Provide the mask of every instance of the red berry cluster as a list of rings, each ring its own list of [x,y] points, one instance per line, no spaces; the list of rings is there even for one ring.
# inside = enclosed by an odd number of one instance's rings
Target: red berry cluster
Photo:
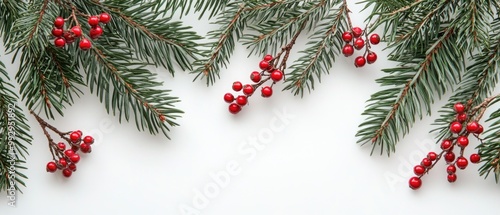
[[[76,165],[80,160],[80,155],[76,152],[80,151],[83,153],[89,153],[93,150],[91,146],[94,142],[94,138],[91,136],[86,136],[82,138],[82,132],[78,130],[70,133],[69,132],[69,136],[64,139],[67,139],[70,147],[68,149],[66,143],[60,142],[51,147],[51,150],[55,156],[53,161],[48,162],[46,166],[46,171],[52,173],[57,171],[58,169],[62,171],[63,176],[70,177],[72,173],[76,171]]]
[[[446,169],[447,174],[447,180],[451,183],[455,182],[457,179],[456,171],[457,167],[463,171],[468,165],[470,159],[470,163],[479,163],[481,158],[477,152],[470,155],[469,160],[464,156],[464,150],[469,144],[469,140],[468,135],[473,134],[476,138],[480,138],[478,135],[482,133],[484,129],[477,121],[471,120],[467,122],[469,117],[466,112],[466,107],[461,103],[457,103],[453,106],[456,113],[456,119],[450,125],[450,130],[453,135],[442,141],[440,146],[442,151],[439,155],[434,152],[429,152],[426,158],[424,158],[420,164],[415,166],[414,169],[415,177],[410,178],[409,183],[410,188],[417,189],[421,187],[422,182],[421,177],[431,169],[435,164],[438,161],[443,157],[448,165]],[[458,156],[454,152],[455,147],[460,149]]]
[[[346,43],[343,48],[342,52],[346,58],[353,55],[355,50],[360,50],[365,48],[365,52],[364,55],[356,57],[354,63],[355,67],[363,67],[366,63],[370,64],[374,63],[377,59],[376,53],[370,50],[370,42],[372,45],[376,45],[380,43],[380,38],[378,34],[371,34],[368,39],[368,34],[365,39],[362,38],[363,34],[367,33],[358,27],[354,27],[350,31],[342,33],[342,38]]]
[[[54,27],[52,30],[52,35],[56,37],[54,41],[54,46],[62,48],[67,44],[71,44],[78,38],[82,37],[82,29],[78,24],[71,27],[65,30],[64,27],[66,21],[67,20],[61,17],[57,17],[54,21]],[[92,39],[96,39],[100,37],[103,33],[103,28],[99,24],[101,23],[106,24],[110,22],[111,16],[107,13],[103,12],[98,16],[90,16],[88,19],[88,23],[91,27],[88,36]],[[84,37],[80,39],[79,44],[80,49],[85,50],[90,49],[92,44],[90,40]]]
[[[268,54],[263,59],[259,64],[260,71],[255,71],[251,72],[250,77],[251,81],[255,84],[243,84],[239,81],[233,82],[232,89],[236,92],[242,91],[244,95],[239,95],[236,97],[231,93],[226,93],[224,96],[224,102],[230,103],[229,108],[229,112],[233,114],[237,114],[241,111],[242,107],[248,104],[248,97],[252,96],[257,88],[258,88],[266,82],[271,80],[273,84],[264,86],[261,89],[261,96],[265,98],[271,97],[273,93],[273,89],[272,88],[275,83],[281,81],[284,77],[284,73],[280,70],[276,68],[273,63],[273,56]]]

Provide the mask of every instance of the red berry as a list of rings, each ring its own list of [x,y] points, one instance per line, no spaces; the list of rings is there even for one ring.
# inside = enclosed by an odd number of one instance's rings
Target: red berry
[[[471,133],[472,133],[476,132],[479,128],[479,123],[477,121],[473,121],[473,122],[468,123],[466,127],[467,131]]]
[[[357,58],[356,56],[355,62],[355,66],[358,67],[363,67],[366,63],[366,61],[364,57],[362,56],[358,56]]]
[[[456,167],[454,165],[451,165],[447,166],[447,173],[450,174],[454,174],[456,171]]]
[[[349,32],[345,32],[342,34],[342,38],[345,42],[349,42],[348,43],[352,41],[353,37],[353,35]]]
[[[361,38],[357,38],[354,42],[353,46],[354,46],[355,49],[360,50],[364,47],[365,43],[365,41]]]
[[[65,151],[64,154],[68,157],[70,157],[76,153],[71,149],[69,149]]]
[[[251,73],[250,78],[253,82],[257,83],[261,81],[262,76],[261,76],[260,72],[255,71]]]
[[[441,149],[446,151],[450,149],[451,149],[451,148],[453,144],[450,140],[443,140],[441,144]]]
[[[269,54],[265,55],[266,56],[262,59],[265,61],[271,61],[273,58],[273,56]]]
[[[53,173],[54,172],[57,170],[57,166],[55,162],[51,161],[47,163],[46,167],[46,171],[49,172]]]
[[[277,69],[273,71],[270,76],[273,81],[277,82],[281,80],[282,80],[283,76],[283,72],[279,70],[277,70]]]
[[[62,37],[64,32],[64,30],[60,28],[53,28],[52,31],[52,35],[56,37]]]
[[[425,167],[430,167],[432,165],[432,161],[428,158],[424,158],[421,162],[421,165]]]
[[[72,170],[71,170],[68,168],[64,169],[62,172],[63,176],[67,177],[68,179],[72,174]]]
[[[269,61],[262,60],[259,64],[259,68],[263,70],[267,70],[267,69],[271,68],[271,65]]]
[[[71,29],[71,31],[74,35],[76,37],[80,37],[82,35],[82,31],[80,27],[81,26],[73,26]]]
[[[91,39],[96,39],[100,37],[103,33],[103,29],[98,25],[93,27],[90,30],[89,35]]]
[[[458,159],[457,157],[456,166],[461,169],[465,169],[467,167],[468,163],[467,159],[464,157],[459,157]]]
[[[93,27],[98,25],[99,23],[99,17],[97,16],[90,16],[88,19],[88,24]]]
[[[229,103],[233,102],[235,98],[234,99],[234,95],[230,93],[226,93],[224,96],[224,101],[228,103]]]
[[[72,132],[69,137],[70,137],[70,140],[75,143],[80,141],[81,140],[81,136],[80,134],[76,132]]]
[[[240,112],[241,110],[241,106],[238,105],[234,103],[233,103],[229,105],[229,112],[233,114],[236,114]]]
[[[455,182],[457,179],[457,175],[455,174],[450,174],[447,176],[447,180],[451,183]]]
[[[243,89],[243,93],[248,96],[251,96],[252,95],[254,91],[254,87],[252,85],[248,84],[247,84],[245,85],[244,85]]]
[[[67,165],[67,160],[64,158],[60,158],[59,161],[59,163],[64,169]]]
[[[64,31],[63,36],[66,41],[67,44],[70,44],[74,42],[75,40],[75,39],[74,35],[70,32],[68,31]]]
[[[421,187],[422,183],[421,179],[418,177],[412,177],[411,179],[410,177],[409,183],[409,187],[414,190],[415,190]]]
[[[73,131],[75,132],[81,135],[80,136],[84,135],[83,134],[81,130],[75,130],[77,131]]]
[[[354,27],[353,29],[352,27],[352,32],[354,37],[357,38],[361,36],[363,32],[363,31],[362,29],[358,27]]]
[[[54,21],[54,25],[57,29],[58,28],[62,29],[64,25],[65,22],[64,18],[60,17],[57,17]]]
[[[68,169],[69,169],[74,172],[77,170],[77,167],[75,163],[71,163],[68,165]]]
[[[415,175],[420,176],[424,174],[426,170],[426,168],[425,167],[421,165],[418,165],[414,167],[414,171]]]
[[[241,90],[242,90],[243,86],[241,82],[237,81],[233,83],[232,88],[233,90],[237,92]]]
[[[481,158],[479,154],[475,153],[470,155],[470,159],[471,163],[477,164],[478,163],[479,163]]]
[[[375,45],[379,44],[380,40],[380,38],[378,34],[372,34],[369,39],[371,44]]]
[[[456,121],[455,121],[451,123],[450,127],[450,131],[454,133],[459,133],[461,132],[463,127],[461,123]]]
[[[66,148],[66,144],[62,143],[64,142],[59,142],[57,145],[58,149],[62,151],[64,151]]]
[[[269,86],[264,86],[263,88],[262,86],[261,92],[261,96],[265,98],[271,97],[273,92],[272,88]]]
[[[459,102],[454,105],[454,109],[456,113],[464,113],[465,109],[465,105],[463,105],[463,104]]]
[[[76,164],[77,163],[80,161],[80,157],[78,153],[77,155],[76,153],[74,154],[69,157],[70,161]]]
[[[463,113],[459,113],[461,114],[457,114],[456,119],[457,121],[461,123],[465,122],[467,118],[467,114]]]
[[[343,47],[342,52],[346,58],[347,57],[352,56],[354,52],[354,49],[352,45],[348,44],[347,44]]]
[[[99,19],[100,22],[106,24],[110,22],[111,18],[111,17],[108,13],[104,12],[100,14]]]
[[[60,38],[56,38],[54,41],[54,45],[57,47],[61,48],[65,46],[66,44],[66,40],[64,38],[58,37]]]
[[[80,146],[81,151],[84,153],[90,153],[91,151],[91,145],[86,143],[81,143]]]
[[[241,106],[243,106],[247,104],[248,102],[248,100],[246,96],[241,95],[236,98],[236,103]]]
[[[87,144],[93,144],[94,142],[94,138],[91,136],[86,136],[83,138],[83,142]]]
[[[446,153],[445,156],[445,161],[448,163],[450,163],[454,161],[455,159],[455,154],[452,152],[450,151]]]
[[[431,161],[435,161],[436,160],[438,155],[434,152],[429,152],[427,156],[427,158],[431,160]]]
[[[366,59],[368,64],[372,64],[373,63],[377,60],[377,56],[375,52],[371,52],[367,54]]]
[[[79,45],[80,49],[85,50],[87,50],[91,48],[91,43],[88,39],[84,38],[82,40],[81,38]]]
[[[461,147],[467,147],[469,143],[469,139],[465,136],[459,136],[457,139],[457,144]]]
[[[483,126],[479,124],[479,125],[478,129],[473,133],[477,134],[481,134],[484,130]]]

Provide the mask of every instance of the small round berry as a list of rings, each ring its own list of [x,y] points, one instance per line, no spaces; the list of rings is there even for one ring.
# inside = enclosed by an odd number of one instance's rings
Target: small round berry
[[[451,183],[455,182],[457,179],[457,175],[455,174],[450,174],[447,176],[447,180]]]
[[[77,131],[73,131],[75,132],[81,135],[80,136],[84,135],[82,134],[84,133],[80,130],[75,130]]]
[[[71,132],[69,137],[72,142],[75,143],[80,141],[81,139],[81,135],[79,133],[75,132]]]
[[[96,39],[100,37],[103,33],[103,28],[98,25],[93,27],[90,30],[89,35],[91,39]]]
[[[71,29],[71,32],[75,35],[73,36],[78,37],[82,36],[82,31],[80,27],[81,26],[73,26]]]
[[[69,159],[71,162],[76,164],[77,163],[80,161],[80,155],[75,153],[76,154],[71,155],[69,158]]]
[[[233,82],[232,87],[233,90],[237,92],[242,90],[243,86],[241,82],[237,81],[235,82]]]
[[[248,96],[251,96],[254,92],[254,87],[251,85],[249,84],[247,84],[243,86],[243,93]]]
[[[365,41],[361,38],[357,38],[354,42],[353,46],[354,46],[355,49],[360,50],[364,47],[365,43]]]
[[[467,114],[463,113],[459,113],[461,114],[457,114],[456,119],[458,122],[462,123],[466,121],[467,119]]]
[[[62,151],[64,151],[66,148],[66,144],[62,143],[64,142],[59,142],[57,145],[58,149]]]
[[[250,78],[253,82],[257,83],[261,81],[262,76],[261,76],[260,72],[254,71],[253,71],[250,76]]]
[[[471,133],[472,133],[476,132],[479,128],[479,123],[477,121],[473,121],[473,122],[468,123],[466,127],[466,130]]]
[[[453,107],[456,113],[464,113],[465,109],[465,105],[463,105],[463,104],[459,102],[455,104],[454,107]]]
[[[264,86],[263,88],[262,86],[261,92],[261,96],[265,98],[271,97],[273,93],[273,91],[271,87],[269,86]]]
[[[361,36],[363,32],[363,31],[362,29],[358,27],[354,27],[353,29],[352,27],[352,33],[355,38],[357,38]]]
[[[378,34],[372,34],[369,39],[371,44],[375,45],[379,44],[380,40],[380,38]]]
[[[343,47],[342,52],[346,58],[347,57],[352,56],[354,52],[354,48],[351,44],[347,44]]]
[[[371,52],[367,54],[366,59],[368,64],[372,64],[372,63],[376,62],[377,58],[377,56],[375,52]]]
[[[247,104],[248,102],[247,96],[246,96],[241,95],[236,98],[236,103],[241,106],[243,106]]]
[[[462,123],[455,121],[451,123],[450,126],[450,131],[453,133],[459,133],[461,132],[463,127],[462,124]]]
[[[110,22],[111,18],[111,17],[108,13],[104,12],[100,14],[99,19],[100,22],[106,24]]]
[[[46,171],[49,172],[53,173],[54,172],[57,170],[57,166],[55,162],[51,161],[47,163],[46,167]]]
[[[279,70],[277,70],[277,69],[273,71],[270,76],[273,81],[277,82],[283,79],[283,72]]]
[[[268,54],[264,56],[263,60],[266,61],[271,61],[273,58],[273,56],[269,54]]]
[[[233,94],[229,93],[226,93],[224,96],[224,101],[228,103],[232,103],[234,100],[235,99]]]
[[[421,187],[422,183],[421,179],[418,177],[412,177],[411,179],[410,177],[409,183],[409,187],[414,190],[419,189]]]
[[[233,114],[236,114],[240,112],[241,110],[241,106],[238,105],[234,103],[233,103],[229,105],[229,112]]]
[[[451,163],[455,160],[455,156],[454,152],[449,151],[449,153],[448,151],[445,155],[445,160],[447,163]]]
[[[430,167],[432,165],[432,161],[428,158],[424,158],[421,162],[421,165],[425,167]]]
[[[484,131],[484,127],[481,125],[479,125],[478,128],[474,133],[476,134],[480,134]]]
[[[90,16],[88,19],[88,24],[93,27],[98,25],[99,23],[99,17],[97,16]]]
[[[76,153],[71,149],[69,149],[65,151],[64,154],[68,157],[70,157]]]
[[[66,159],[64,158],[60,158],[59,161],[59,163],[64,169],[67,165],[68,164]]]
[[[348,43],[352,41],[353,37],[352,33],[348,32],[344,32],[342,35],[342,39],[346,42]]]
[[[464,157],[459,157],[458,159],[457,157],[456,164],[456,165],[458,168],[463,170],[464,169],[467,167],[468,163],[467,159]]]
[[[56,38],[54,41],[54,45],[57,47],[61,48],[65,46],[66,44],[66,40],[64,38],[58,37],[60,38]]]
[[[356,57],[355,61],[354,65],[355,63],[355,67],[363,67],[366,63],[366,61],[364,57],[363,56],[359,56],[357,57]]]
[[[271,66],[271,65],[269,61],[262,60],[259,64],[259,68],[263,70],[267,70],[272,67]]]
[[[423,166],[421,165],[417,165],[414,167],[414,171],[415,175],[420,176],[424,174],[426,170],[427,169]]]
[[[447,166],[447,173],[450,174],[454,174],[456,171],[456,167],[454,165],[451,165]]]
[[[427,156],[427,158],[431,160],[431,161],[435,161],[437,159],[438,155],[434,152],[429,152]]]
[[[94,142],[94,138],[91,136],[86,136],[83,138],[83,142],[87,144],[93,144]]]
[[[457,137],[457,143],[459,146],[463,148],[463,147],[467,147],[469,143],[469,139],[465,136],[461,136]]]
[[[64,25],[65,22],[64,18],[60,17],[57,17],[54,21],[54,25],[57,29],[58,28],[62,29]]]
[[[77,167],[75,163],[71,163],[68,165],[68,169],[74,172],[77,170]]]
[[[62,172],[63,176],[68,178],[71,177],[72,173],[72,172],[73,171],[68,168],[64,169]]]
[[[441,144],[441,149],[446,151],[450,149],[451,149],[451,148],[453,144],[451,140],[443,140]]]
[[[479,154],[475,153],[470,155],[470,159],[471,163],[472,163],[476,164],[480,162],[481,158]]]
[[[80,146],[80,150],[84,153],[90,153],[91,151],[91,145],[86,143],[81,143]]]
[[[79,45],[80,49],[85,50],[87,50],[91,48],[91,43],[88,39],[84,38],[82,40],[81,38]]]
[[[69,31],[64,31],[63,36],[66,41],[67,44],[70,44],[74,42],[75,40],[75,38],[73,34]]]
[[[64,32],[64,30],[60,28],[53,28],[52,31],[52,35],[56,37],[62,37]]]

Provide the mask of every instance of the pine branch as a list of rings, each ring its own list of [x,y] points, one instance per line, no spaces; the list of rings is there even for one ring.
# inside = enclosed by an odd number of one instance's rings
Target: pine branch
[[[489,129],[486,133],[486,137],[482,141],[482,142],[478,147],[480,152],[481,158],[483,165],[479,168],[480,175],[487,177],[491,174],[494,174],[495,180],[498,184],[500,181],[500,134],[500,109],[493,112],[490,116],[487,122],[491,122]],[[498,97],[495,102],[499,102]]]
[[[25,9],[26,5],[23,1],[13,0],[2,0],[4,1],[0,1],[0,17],[2,17],[0,20],[0,37],[4,38],[3,39],[4,44],[5,43],[9,40],[10,35],[9,33],[12,27],[12,25],[19,17],[21,12]]]

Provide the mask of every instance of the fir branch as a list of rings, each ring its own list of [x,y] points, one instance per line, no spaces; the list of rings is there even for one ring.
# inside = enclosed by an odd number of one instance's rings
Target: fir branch
[[[5,43],[9,40],[10,35],[9,33],[12,27],[12,24],[19,18],[20,14],[23,10],[25,10],[26,5],[25,2],[16,0],[4,0],[0,1],[0,17],[2,17],[0,20],[0,37],[4,38],[3,39],[4,44]]]

